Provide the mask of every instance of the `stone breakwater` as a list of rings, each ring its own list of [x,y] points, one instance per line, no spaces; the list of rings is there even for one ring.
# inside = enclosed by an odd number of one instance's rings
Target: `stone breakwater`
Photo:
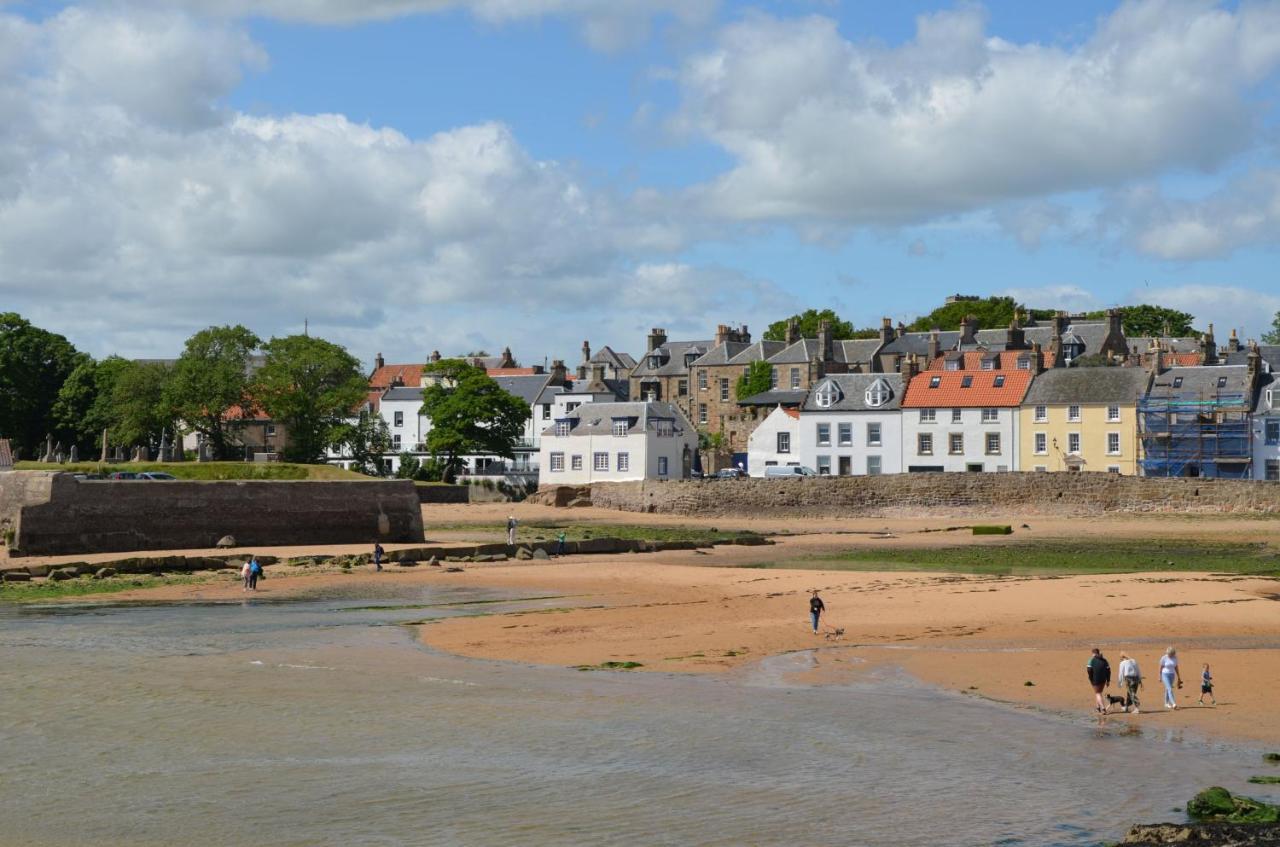
[[[674,515],[799,517],[804,518],[902,516],[988,516],[994,513],[1026,515],[1073,516],[1137,513],[1280,515],[1280,484],[1253,481],[1145,478],[1099,473],[938,473],[851,477],[660,482],[654,481],[593,484],[590,504],[603,508]]]

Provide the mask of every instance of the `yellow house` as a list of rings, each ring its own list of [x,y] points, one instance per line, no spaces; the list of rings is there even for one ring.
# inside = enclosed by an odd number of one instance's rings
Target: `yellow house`
[[[1146,369],[1131,367],[1079,367],[1047,370],[1035,377],[1019,411],[1019,436],[1020,469],[1027,471],[1091,471],[1136,475],[1139,471],[1139,441],[1137,427],[1137,404],[1148,389],[1150,374]]]

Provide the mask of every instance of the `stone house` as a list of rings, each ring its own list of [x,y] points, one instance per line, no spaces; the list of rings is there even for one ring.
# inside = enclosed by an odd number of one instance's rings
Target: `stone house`
[[[1152,375],[1147,369],[1136,367],[1050,369],[1035,377],[1020,410],[1020,468],[1034,471],[1093,471],[1135,475],[1140,471],[1137,425],[1138,404],[1148,390]]]
[[[747,327],[736,328],[720,325],[714,339],[695,341],[673,341],[668,339],[664,329],[656,328],[649,333],[646,352],[637,362],[629,377],[629,397],[642,402],[668,402],[679,408],[688,420],[697,422],[698,402],[695,396],[706,396],[710,390],[695,388],[693,363],[714,349],[728,343],[750,345],[750,334]]]
[[[660,402],[592,403],[577,407],[542,432],[540,451],[540,485],[581,485],[595,482],[616,481],[684,479],[689,477],[697,444],[697,433],[676,405]]]
[[[606,380],[628,383],[629,378],[637,363],[629,354],[616,352],[606,345],[593,354],[589,341],[584,341],[582,347],[582,358],[577,369],[577,380],[584,381],[591,379],[597,365],[603,369],[602,378]],[[625,392],[629,395],[629,383]],[[625,395],[622,399],[627,399]]]

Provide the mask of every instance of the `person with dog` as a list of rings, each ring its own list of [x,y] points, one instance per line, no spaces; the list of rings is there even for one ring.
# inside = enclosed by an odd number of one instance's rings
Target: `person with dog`
[[[1121,662],[1118,669],[1119,678],[1125,687],[1125,701],[1124,705],[1126,709],[1131,709],[1133,714],[1140,714],[1139,689],[1142,683],[1140,670],[1136,660],[1121,652]]]
[[[819,594],[819,590],[813,588],[811,597],[809,602],[811,622],[813,633],[817,634],[819,630],[819,624],[821,615],[825,612],[825,605]]]
[[[1106,713],[1107,707],[1103,693],[1105,688],[1111,683],[1111,671],[1109,663],[1103,655],[1100,649],[1095,647],[1086,666],[1086,673],[1095,696],[1096,712],[1101,715]]]
[[[1170,646],[1160,660],[1160,671],[1165,693],[1165,708],[1177,710],[1175,690],[1174,685],[1176,679],[1176,689],[1181,689],[1183,684],[1180,675],[1176,649]]]

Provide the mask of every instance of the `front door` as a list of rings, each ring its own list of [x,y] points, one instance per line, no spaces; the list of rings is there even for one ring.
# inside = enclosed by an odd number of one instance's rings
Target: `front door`
[[[852,466],[851,457],[847,456],[840,456],[838,459],[838,474],[841,476],[847,476],[852,474]]]

